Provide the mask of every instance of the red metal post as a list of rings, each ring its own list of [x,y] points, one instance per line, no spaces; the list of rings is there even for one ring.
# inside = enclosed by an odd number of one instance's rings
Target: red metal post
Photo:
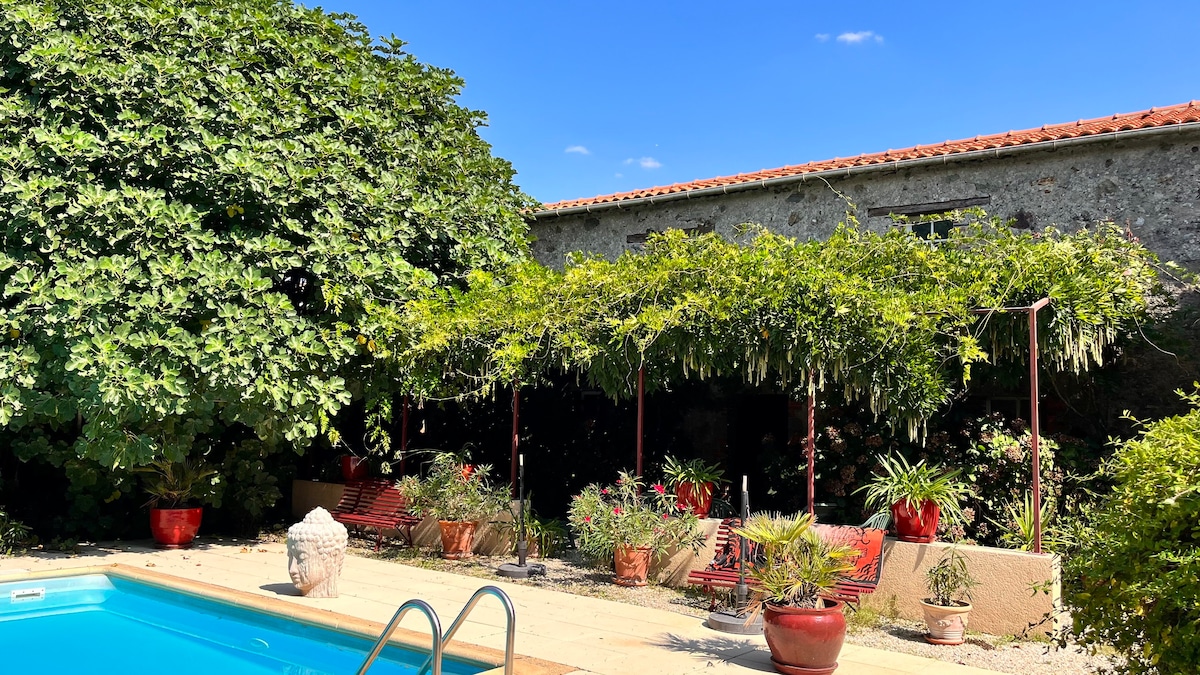
[[[807,406],[807,441],[806,445],[807,461],[807,485],[808,511],[811,516],[815,516],[815,401],[815,393],[813,389],[813,377],[810,372],[809,392]]]
[[[403,396],[402,411],[401,434],[400,457],[400,474],[405,476],[405,469],[408,441],[408,434],[410,407],[410,399],[408,395]]]
[[[513,496],[517,499],[518,481],[518,456],[519,434],[519,405],[520,401],[519,390],[519,385],[514,382],[513,387],[513,409],[512,426],[511,449],[511,473],[510,484]]]
[[[1034,530],[1034,553],[1042,553],[1042,535],[1040,481],[1040,457],[1039,452],[1040,430],[1039,407],[1038,359],[1037,312],[1050,302],[1049,298],[1044,298],[1030,306],[1028,311],[1029,329],[1030,381],[1031,405],[1030,417],[1031,431],[1033,506]]]
[[[643,473],[643,453],[644,431],[644,366],[639,368],[637,385],[638,387],[637,426],[636,461],[636,475],[639,479]]]

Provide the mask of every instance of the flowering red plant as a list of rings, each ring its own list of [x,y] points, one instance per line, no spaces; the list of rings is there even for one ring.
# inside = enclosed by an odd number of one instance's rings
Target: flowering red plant
[[[623,472],[614,486],[604,487],[594,484],[587,486],[580,494],[573,497],[568,518],[572,527],[578,534],[577,544],[582,553],[598,562],[611,563],[616,546],[626,545],[636,548],[649,547],[657,554],[685,544],[696,548],[704,539],[696,532],[698,521],[695,515],[678,507],[673,496],[662,483],[652,485],[650,490],[644,491],[645,484],[635,477]]]

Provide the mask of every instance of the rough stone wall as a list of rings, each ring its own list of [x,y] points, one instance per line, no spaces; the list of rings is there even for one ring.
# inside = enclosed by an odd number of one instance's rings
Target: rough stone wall
[[[538,219],[531,224],[534,256],[544,264],[561,268],[567,252],[580,250],[612,258],[627,250],[639,250],[640,244],[627,242],[627,237],[670,228],[711,230],[732,237],[741,223],[756,223],[781,234],[803,239],[827,237],[849,208],[838,192],[854,203],[856,216],[865,227],[879,231],[894,226],[888,216],[867,217],[868,209],[984,197],[990,201],[982,206],[988,213],[1017,221],[1015,226],[1039,229],[1052,224],[1068,230],[1107,220],[1126,226],[1163,260],[1173,260],[1194,271],[1200,271],[1200,130],[1184,130],[1147,139],[1129,138],[979,159],[951,161],[943,165],[881,170],[827,180],[813,179],[783,186],[694,199]]]

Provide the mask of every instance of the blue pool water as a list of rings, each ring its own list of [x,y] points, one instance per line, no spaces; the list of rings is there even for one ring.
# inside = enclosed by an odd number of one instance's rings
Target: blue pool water
[[[140,675],[268,675],[353,675],[374,643],[370,640],[215,601],[102,574],[51,579],[0,583],[0,673],[70,673]],[[373,675],[414,675],[429,653],[388,646],[369,671]],[[453,675],[475,674],[486,668],[445,658],[442,673]]]

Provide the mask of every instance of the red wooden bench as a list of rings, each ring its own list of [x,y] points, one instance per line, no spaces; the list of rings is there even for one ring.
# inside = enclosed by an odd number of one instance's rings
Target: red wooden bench
[[[861,595],[873,592],[877,586],[881,575],[882,563],[882,552],[885,530],[850,526],[814,524],[813,528],[828,542],[849,546],[859,551],[854,569],[837,581],[828,595],[857,608]],[[691,571],[687,578],[689,583],[703,587],[711,596],[710,612],[716,608],[715,588],[734,588],[739,581],[738,548],[740,540],[733,532],[733,528],[740,526],[740,518],[727,518],[720,524],[716,536],[716,553],[712,562],[705,569]],[[747,562],[752,564],[753,552],[748,550]],[[751,586],[756,582],[747,576],[746,583]]]
[[[397,488],[394,481],[379,478],[347,482],[338,504],[331,513],[334,520],[353,527],[356,532],[361,528],[372,528],[376,530],[376,551],[380,550],[384,529],[398,530],[411,548],[413,544],[412,528],[421,522],[421,517],[410,513],[408,501]]]

